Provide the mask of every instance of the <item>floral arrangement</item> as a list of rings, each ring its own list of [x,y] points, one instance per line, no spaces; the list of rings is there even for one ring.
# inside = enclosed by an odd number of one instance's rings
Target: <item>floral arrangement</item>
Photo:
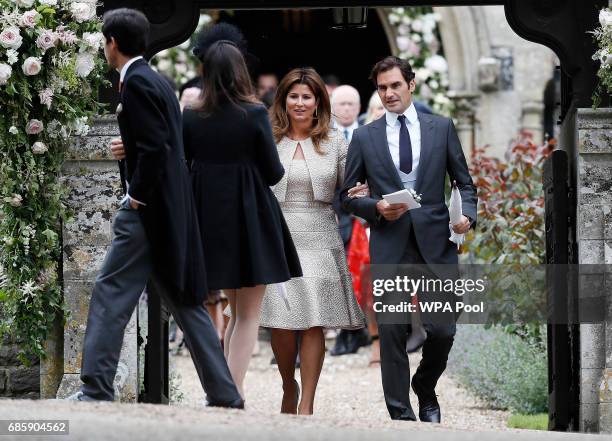
[[[104,39],[100,31],[102,22],[96,17],[96,0],[0,0],[0,129],[0,330],[3,335],[10,334],[22,342],[22,362],[27,363],[29,355],[44,356],[43,344],[57,312],[64,308],[58,272],[58,263],[61,257],[61,222],[69,216],[65,204],[66,190],[59,178],[70,136],[87,134],[87,119],[98,111],[97,90],[103,79],[103,61],[99,55]]]
[[[198,75],[196,68],[198,63],[197,58],[192,54],[191,49],[193,46],[193,40],[202,28],[211,22],[214,19],[208,14],[201,14],[197,28],[190,38],[178,46],[161,51],[154,56],[151,61],[151,65],[159,72],[172,79],[178,87],[184,84]]]
[[[429,7],[414,7],[410,8],[394,8],[388,9],[388,21],[395,28],[396,44],[399,51],[398,57],[409,60],[415,72],[417,88],[416,93],[417,97],[429,104],[436,113],[448,115],[452,112],[452,103],[447,94],[449,85],[448,72],[448,64],[441,52],[441,44],[437,32],[437,26],[441,17]]]
[[[599,48],[593,56],[593,60],[600,61],[600,67],[597,74],[600,81],[598,86],[593,95],[593,105],[596,109],[601,103],[601,94],[610,94],[612,91],[612,9],[606,8],[600,11],[599,17],[600,27],[593,32],[594,36]]]

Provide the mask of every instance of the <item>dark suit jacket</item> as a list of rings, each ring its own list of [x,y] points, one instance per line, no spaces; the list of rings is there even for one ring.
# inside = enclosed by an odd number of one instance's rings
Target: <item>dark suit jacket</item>
[[[207,291],[204,261],[190,181],[184,157],[181,114],[177,99],[167,82],[149,67],[146,61],[138,60],[129,67],[123,82],[121,93],[121,110],[117,115],[121,134],[126,152],[123,172],[129,186],[128,192],[131,197],[145,204],[138,208],[152,251],[155,270],[178,300],[185,304],[201,304],[207,296]]]
[[[371,226],[370,247],[372,264],[398,264],[404,254],[408,239],[410,228],[413,228],[421,255],[427,264],[450,264],[458,262],[456,245],[449,241],[449,215],[444,195],[446,172],[456,183],[461,192],[463,213],[475,221],[477,202],[476,189],[471,178],[461,146],[452,121],[448,118],[418,112],[421,131],[421,150],[415,192],[422,194],[421,207],[406,213],[396,221],[388,221],[377,214],[376,203],[385,195],[404,188],[390,153],[386,137],[386,118],[381,118],[356,130],[353,135],[348,152],[345,177],[341,198],[344,209],[367,220]],[[372,196],[363,198],[348,198],[348,191],[358,181],[363,183],[367,180]]]

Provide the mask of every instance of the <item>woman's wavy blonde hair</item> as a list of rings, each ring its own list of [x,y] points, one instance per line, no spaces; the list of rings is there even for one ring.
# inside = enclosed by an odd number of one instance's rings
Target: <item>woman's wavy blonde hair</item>
[[[322,141],[327,140],[329,136],[329,132],[331,128],[331,106],[329,96],[324,83],[319,74],[312,68],[297,68],[289,72],[281,81],[278,87],[273,104],[270,110],[270,116],[274,137],[277,144],[285,136],[287,136],[290,130],[290,121],[286,107],[286,101],[288,93],[295,84],[305,84],[310,88],[317,101],[317,105],[310,135],[316,152],[320,154],[325,154],[321,147]]]

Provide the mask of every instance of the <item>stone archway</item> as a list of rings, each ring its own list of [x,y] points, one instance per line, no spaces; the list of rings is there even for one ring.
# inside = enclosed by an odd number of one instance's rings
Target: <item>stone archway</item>
[[[605,142],[611,131],[609,114],[591,112],[580,108],[589,107],[591,94],[595,84],[595,68],[590,56],[593,44],[586,32],[595,27],[596,18],[594,10],[609,2],[601,0],[542,0],[530,2],[519,0],[493,0],[489,1],[437,0],[438,4],[452,7],[474,3],[506,6],[504,23],[508,23],[520,36],[553,48],[561,61],[562,89],[561,117],[562,125],[562,147],[570,153],[570,188],[578,196],[572,201],[573,207],[569,234],[566,242],[562,240],[560,246],[573,247],[568,258],[571,263],[602,263],[608,260],[611,203],[609,184],[604,178],[610,173],[609,162],[599,160],[604,155],[611,155],[610,145]],[[610,377],[612,369],[609,365],[611,346],[604,336],[612,321],[612,316],[608,313],[605,323],[581,326],[581,340],[589,344],[590,352],[580,352],[581,429],[611,431],[612,396],[610,383],[601,380]],[[320,0],[302,0],[298,1],[272,0],[264,2],[241,0],[186,0],[179,2],[111,0],[104,2],[107,9],[120,6],[128,6],[146,9],[159,5],[161,12],[167,11],[167,17],[158,17],[154,23],[152,52],[180,43],[195,29],[199,8],[257,8],[322,7]],[[103,142],[102,137],[112,135],[113,129],[101,126],[98,139],[91,139],[89,144],[75,153],[73,175],[82,181],[84,176],[101,177],[98,181],[92,180],[96,193],[108,195],[108,189],[116,179],[114,163],[95,147]],[[74,309],[87,301],[86,286],[91,277],[91,263],[81,259],[82,253],[65,254],[68,271],[73,270]],[[73,250],[82,251],[96,264],[92,250],[102,252],[108,241],[105,228],[99,228],[98,237],[92,237],[89,246],[81,241]],[[458,69],[457,84],[463,84],[466,91],[471,92],[470,64],[464,63],[463,70]],[[521,101],[521,116],[536,114],[537,106]],[[372,6],[391,6],[407,2],[370,0]],[[356,1],[329,1],[330,6],[358,6]],[[77,357],[78,345],[74,345],[68,354]],[[576,232],[577,218],[581,224],[589,226]],[[411,5],[424,5],[428,1],[414,0]],[[95,213],[104,212],[105,208],[95,207]],[[78,187],[80,180],[75,178],[74,186]],[[79,375],[74,370],[66,374]],[[74,324],[76,332],[81,323]],[[490,71],[496,72],[492,62]],[[78,332],[73,335],[78,341]],[[115,195],[106,197],[110,201]],[[457,20],[463,26],[469,25]]]

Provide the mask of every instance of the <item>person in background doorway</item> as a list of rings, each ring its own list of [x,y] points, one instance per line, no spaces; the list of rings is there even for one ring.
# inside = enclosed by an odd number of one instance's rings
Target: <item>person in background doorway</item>
[[[348,144],[350,142],[353,132],[359,125],[358,118],[361,106],[359,92],[353,87],[349,85],[340,85],[334,89],[331,95],[331,103],[334,127],[340,132]],[[360,347],[365,346],[369,344],[369,337],[365,328],[363,329],[349,330],[345,329],[340,331],[337,336],[333,347],[330,352],[330,355],[337,356],[356,353]],[[344,211],[341,206],[338,192],[335,198],[334,203],[334,207],[338,220],[340,232],[342,238],[348,254],[348,247],[351,240],[354,222],[354,217]]]
[[[256,85],[256,93],[259,99],[263,100],[264,96],[269,93],[275,91],[278,86],[278,79],[276,74],[269,72],[258,74]]]

